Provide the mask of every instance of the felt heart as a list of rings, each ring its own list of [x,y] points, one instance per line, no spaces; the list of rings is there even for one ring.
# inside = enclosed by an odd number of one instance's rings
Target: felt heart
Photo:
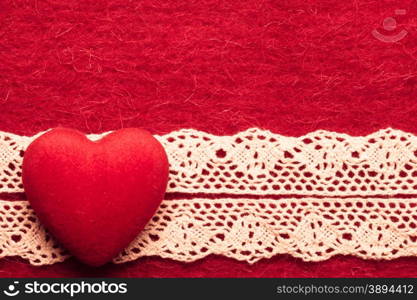
[[[22,178],[26,195],[41,222],[71,253],[84,263],[95,266],[102,265],[113,258],[137,236],[155,212],[163,198],[168,178],[168,160],[162,145],[148,132],[140,129],[132,128],[122,129],[111,133],[96,142],[91,141],[82,133],[73,129],[57,128],[47,132],[32,142],[27,149],[24,155]]]

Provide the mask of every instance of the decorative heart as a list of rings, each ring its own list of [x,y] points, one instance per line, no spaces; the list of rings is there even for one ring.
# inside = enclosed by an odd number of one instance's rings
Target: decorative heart
[[[114,257],[136,237],[153,215],[163,198],[168,180],[168,160],[162,145],[147,131],[134,128],[123,129],[113,132],[96,142],[90,141],[82,132],[64,128],[56,128],[42,135],[31,143],[24,154],[22,178],[26,195],[40,220],[62,245],[81,261],[92,266],[102,265]]]

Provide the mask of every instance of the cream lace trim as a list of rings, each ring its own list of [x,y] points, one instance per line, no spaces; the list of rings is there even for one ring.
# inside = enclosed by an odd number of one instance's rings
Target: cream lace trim
[[[374,198],[366,199],[358,198],[346,199],[314,198],[274,200],[234,199],[225,198],[217,200],[209,199],[165,200],[145,229],[113,262],[120,263],[146,256],[158,256],[186,262],[197,260],[211,254],[222,255],[252,263],[264,258],[269,258],[277,254],[289,254],[307,261],[321,261],[338,254],[353,255],[368,259],[391,259],[403,256],[417,255],[417,234],[416,230],[417,214],[417,199],[382,199]],[[62,261],[68,256],[45,231],[38,221],[27,201],[0,201],[0,245],[1,257],[16,255],[27,259],[34,265],[50,264]]]
[[[196,193],[214,193],[268,195],[319,195],[335,196],[417,194],[417,136],[391,129],[382,130],[364,137],[356,137],[328,131],[317,131],[301,137],[288,137],[255,128],[230,136],[216,136],[196,130],[180,130],[161,136],[155,136],[164,146],[168,155],[170,164],[170,178],[167,192]],[[24,150],[35,137],[26,137],[0,132],[0,192],[23,192],[20,173]],[[99,138],[104,135],[90,135],[91,140]]]
[[[258,129],[250,129],[232,136],[216,136],[194,130],[181,130],[157,137],[165,147],[170,161],[170,175],[168,192],[200,193],[200,199],[165,200],[144,231],[113,261],[119,263],[151,255],[183,261],[193,261],[210,254],[223,255],[251,263],[278,254],[289,254],[307,261],[321,261],[337,254],[352,255],[369,259],[392,259],[397,257],[417,255],[417,137],[397,130],[382,130],[365,137],[357,137],[326,131],[317,131],[298,138],[282,136]],[[51,264],[65,259],[67,255],[45,231],[38,221],[27,201],[0,201],[0,256],[21,256],[35,265]],[[0,132],[0,193],[22,192],[21,177],[21,164],[24,151],[34,137],[26,137]],[[204,193],[215,194],[234,194],[240,197],[213,199],[203,197]],[[91,140],[103,135],[90,135]],[[248,195],[262,196],[259,200]]]

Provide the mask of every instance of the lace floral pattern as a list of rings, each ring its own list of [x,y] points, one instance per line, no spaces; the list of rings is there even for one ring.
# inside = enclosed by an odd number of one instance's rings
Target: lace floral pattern
[[[192,193],[214,193],[268,195],[319,195],[334,196],[417,194],[417,137],[397,130],[388,129],[379,131],[365,137],[355,137],[344,134],[325,131],[318,131],[299,137],[288,137],[255,128],[230,136],[217,136],[194,130],[180,130],[161,136],[156,136],[166,149],[170,164],[170,176],[167,192]],[[25,148],[36,137],[23,137],[0,132],[0,192],[23,192],[20,175],[21,164]],[[103,135],[90,135],[90,139],[97,139]]]
[[[165,200],[145,229],[113,262],[118,263],[152,255],[188,262],[213,254],[223,255],[251,263],[278,254],[289,254],[307,261],[321,261],[337,254],[352,255],[368,259],[391,259],[403,256],[417,255],[417,186],[417,136],[388,128],[361,138],[327,131],[317,131],[301,137],[287,137],[258,129],[250,129],[232,136],[217,136],[194,130],[182,130],[156,137],[165,147],[170,163],[169,193],[199,193],[200,198]],[[0,256],[21,256],[35,265],[52,264],[63,260],[69,256],[43,228],[27,201],[12,201],[0,200]],[[21,165],[25,149],[35,137],[26,137],[0,132],[0,193],[24,192],[21,180]],[[98,139],[104,134],[88,136],[92,139]],[[223,194],[235,195],[230,198]]]
[[[417,199],[394,199],[364,198],[341,199],[325,198],[319,199],[313,198],[297,199],[291,198],[283,200],[263,199],[203,199],[165,200],[147,226],[127,248],[114,259],[114,263],[120,263],[146,256],[158,256],[186,262],[197,260],[211,254],[217,254],[252,263],[264,258],[269,258],[277,254],[289,254],[307,261],[321,261],[338,254],[353,255],[368,259],[391,259],[403,256],[417,255],[417,237],[416,226],[417,218]],[[69,256],[43,229],[27,201],[0,201],[0,257],[17,255],[27,259],[34,265],[51,264],[65,260]]]

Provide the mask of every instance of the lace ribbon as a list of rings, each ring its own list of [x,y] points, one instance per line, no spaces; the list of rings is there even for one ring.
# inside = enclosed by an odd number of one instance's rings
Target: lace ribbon
[[[182,130],[155,137],[165,146],[170,162],[170,175],[167,193],[198,193],[200,198],[165,200],[145,229],[113,262],[119,263],[151,255],[188,262],[213,254],[223,255],[251,263],[278,254],[289,254],[307,261],[321,261],[338,254],[353,255],[368,259],[390,259],[417,254],[417,136],[388,128],[361,138],[327,131],[317,131],[301,137],[287,137],[258,129],[250,129],[232,136],[217,136],[194,130]],[[21,256],[35,265],[50,264],[64,260],[68,255],[43,228],[27,201],[8,201],[0,199],[0,256]],[[0,194],[22,192],[21,165],[25,149],[34,138],[0,132]],[[88,136],[94,140],[105,134]]]

